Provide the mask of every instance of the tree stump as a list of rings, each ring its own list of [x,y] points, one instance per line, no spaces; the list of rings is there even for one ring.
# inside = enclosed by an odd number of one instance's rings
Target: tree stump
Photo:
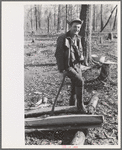
[[[109,77],[109,73],[110,65],[108,64],[102,64],[102,65],[101,69],[100,74],[97,78],[90,80],[85,80],[85,88],[88,86],[90,86],[94,87],[95,85],[99,85],[99,84],[103,82],[101,81],[107,81],[108,75]]]
[[[108,40],[111,40],[112,42],[113,38],[113,34],[112,33],[108,33]]]
[[[103,42],[103,37],[101,35],[100,40],[100,44],[104,43]]]
[[[35,41],[34,35],[35,35],[34,31],[32,31],[31,34],[32,39],[31,43],[34,43]]]

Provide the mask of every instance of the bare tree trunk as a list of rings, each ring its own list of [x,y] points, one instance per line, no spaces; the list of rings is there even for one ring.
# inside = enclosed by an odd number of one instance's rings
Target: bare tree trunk
[[[47,18],[47,27],[48,31],[47,31],[49,35],[50,31],[50,22],[51,16],[51,12],[49,12],[49,14]]]
[[[102,32],[107,25],[113,13],[117,6],[118,5],[116,5],[113,10],[112,10],[110,15],[106,23],[103,28],[102,28],[100,32]]]
[[[39,30],[41,27],[41,6],[38,6],[38,20]]]
[[[96,11],[96,21],[95,19],[96,27],[96,32],[98,27],[98,22],[97,13]]]
[[[54,29],[56,25],[56,7],[54,5]]]
[[[57,32],[59,32],[60,28],[61,19],[60,16],[61,10],[60,12],[61,5],[59,5],[58,8],[58,19],[57,28]]]
[[[77,18],[79,18],[79,5],[77,5]]]
[[[56,15],[54,11],[54,28],[56,25]]]
[[[40,11],[39,4],[37,8],[38,14],[37,18],[38,16],[38,26],[40,30]]]
[[[32,11],[32,7],[31,9],[31,30],[33,30],[33,22],[32,19],[33,21]]]
[[[82,37],[83,53],[84,57],[84,61],[85,65],[89,66],[88,65],[91,61],[91,34],[92,18],[92,5],[81,5],[80,19],[84,21],[84,22],[81,29],[80,34]]]
[[[113,29],[114,31],[116,27],[116,23],[117,13],[117,9],[116,7],[116,12],[114,22],[112,31]]]
[[[95,31],[96,24],[95,23],[96,19],[95,12],[95,5],[93,5],[93,31]]]
[[[48,15],[47,22],[47,29],[48,29],[47,33],[49,34],[49,23],[50,25],[49,21],[49,17]]]
[[[103,23],[102,14],[102,7],[103,7],[101,3],[101,31],[103,27]]]
[[[67,29],[68,26],[67,25],[67,4],[66,6],[66,27],[65,31],[67,32],[68,27]]]
[[[37,17],[37,9],[35,4],[35,18],[36,30],[36,32],[38,28],[37,25],[38,20]]]
[[[72,18],[72,5],[69,5],[68,14],[69,18],[68,19],[70,22]]]
[[[72,13],[73,6],[71,4],[70,10],[71,8],[71,21],[72,19],[73,13],[72,15],[73,11]]]

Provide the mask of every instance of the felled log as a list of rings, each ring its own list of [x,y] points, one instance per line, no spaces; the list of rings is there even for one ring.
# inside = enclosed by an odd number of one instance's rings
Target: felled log
[[[79,127],[87,128],[96,126],[100,126],[103,122],[103,117],[98,115],[82,115],[76,114],[78,115],[66,115],[58,116],[54,116],[43,118],[25,118],[25,127],[30,128],[54,128],[58,129],[56,128],[60,127],[58,128],[66,126]]]
[[[87,128],[83,128],[83,126],[72,126],[68,125],[70,126],[56,127],[57,126],[52,127],[40,128],[30,128],[26,127],[25,129],[25,133],[32,133],[38,131],[38,132],[45,131],[68,131],[79,130],[79,131]],[[93,127],[95,126],[92,127],[88,127],[90,128],[101,127],[101,125],[97,126]]]
[[[81,125],[77,126],[79,125],[75,126],[68,125],[66,126],[57,126],[59,127],[55,126],[50,126],[41,128],[37,128],[33,127],[35,128],[25,127],[25,133],[30,133],[38,131],[40,132],[43,131],[69,131],[76,130],[81,131],[82,130],[86,130],[86,128],[90,128],[101,127],[102,123],[98,125],[84,126],[79,126]]]
[[[43,115],[50,115],[51,113],[52,107],[47,107],[49,108],[40,108],[33,110],[26,110],[25,113],[25,118],[32,117],[37,117]],[[54,114],[57,115],[63,113],[77,113],[77,107],[75,106],[61,106],[59,107],[55,107],[55,109]]]

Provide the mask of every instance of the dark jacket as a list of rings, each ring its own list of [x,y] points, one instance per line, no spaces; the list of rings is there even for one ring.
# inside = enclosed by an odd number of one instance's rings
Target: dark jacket
[[[58,37],[57,41],[57,45],[55,55],[59,71],[62,72],[64,70],[66,70],[73,65],[74,62],[77,62],[80,63],[74,59],[76,58],[71,58],[71,53],[73,53],[74,52],[71,41],[72,41],[70,35],[70,31],[66,32],[68,33],[62,35]],[[77,37],[77,41],[78,49],[77,47],[78,52],[78,56],[81,57],[83,57],[83,54],[81,40],[81,36],[78,35]]]

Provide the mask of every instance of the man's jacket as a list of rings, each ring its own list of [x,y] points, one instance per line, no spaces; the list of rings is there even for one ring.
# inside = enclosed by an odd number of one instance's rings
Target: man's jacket
[[[77,47],[76,47],[74,48],[73,44],[72,46],[72,41],[70,35],[70,31],[66,32],[68,33],[62,35],[58,37],[57,41],[57,45],[55,55],[59,71],[62,72],[63,70],[67,70],[70,67],[74,67],[72,66],[80,62],[80,60],[83,60],[83,54],[81,40],[81,36],[78,35],[77,38]],[[77,60],[75,56],[76,56],[76,55],[74,55],[74,50],[76,48],[77,53],[76,52],[77,56]]]

